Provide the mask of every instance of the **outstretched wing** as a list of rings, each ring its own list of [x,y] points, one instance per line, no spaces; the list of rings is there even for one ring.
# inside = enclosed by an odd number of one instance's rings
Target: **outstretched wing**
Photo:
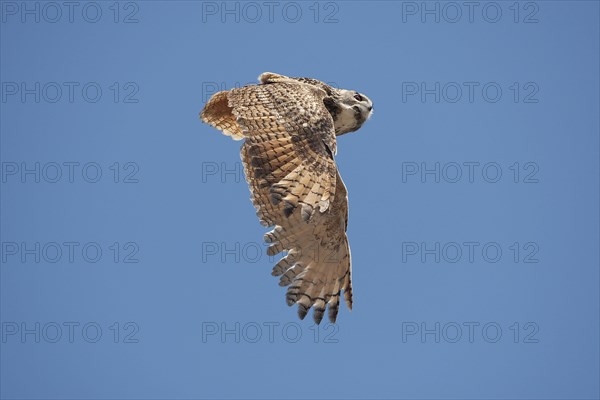
[[[313,306],[315,322],[320,322],[328,305],[330,320],[334,323],[338,312],[340,291],[344,290],[347,304],[351,308],[350,250],[345,232],[347,221],[347,191],[337,171],[334,158],[336,142],[332,118],[323,103],[326,93],[317,87],[274,74],[262,74],[263,85],[249,86],[215,94],[207,104],[201,115],[203,120],[235,138],[245,138],[241,154],[257,214],[263,224],[276,227],[264,237],[271,244],[267,254],[289,253],[273,268],[273,275],[281,276],[280,285],[288,286],[287,301],[289,305],[297,303],[299,316],[303,319],[309,309]]]
[[[287,216],[285,211],[269,202],[269,188],[261,186],[260,179],[256,177],[256,169],[252,165],[252,158],[246,143],[242,148],[242,157],[248,183],[251,189],[253,202],[261,219],[271,225],[275,225],[274,229],[265,235],[265,241],[271,244],[267,251],[270,256],[284,252],[288,252],[273,268],[272,275],[280,277],[280,286],[288,286],[286,300],[289,307],[297,302],[299,318],[303,319],[310,308],[314,308],[313,318],[317,324],[322,320],[326,307],[329,306],[329,320],[334,323],[338,314],[340,293],[343,289],[347,306],[352,309],[351,262],[349,245],[345,231],[347,226],[348,204],[346,188],[336,171],[336,190],[334,200],[325,212],[314,214],[307,223],[298,211]]]

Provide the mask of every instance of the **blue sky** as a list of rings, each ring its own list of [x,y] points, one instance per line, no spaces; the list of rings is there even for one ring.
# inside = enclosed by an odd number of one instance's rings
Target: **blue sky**
[[[223,2],[162,1],[54,3],[1,1],[1,135],[1,397],[6,398],[520,398],[599,398],[599,317],[599,4],[593,1],[475,2],[334,1],[330,2]],[[275,260],[262,253],[264,229],[256,219],[239,161],[239,145],[198,120],[198,113],[213,91],[251,83],[264,71],[315,78],[367,94],[374,102],[375,114],[358,132],[339,138],[337,163],[350,194],[349,234],[353,257],[354,311],[341,306],[337,326],[299,321],[270,272]]]

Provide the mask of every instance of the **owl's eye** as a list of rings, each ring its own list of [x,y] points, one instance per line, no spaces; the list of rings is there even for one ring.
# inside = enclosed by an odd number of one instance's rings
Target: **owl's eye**
[[[358,93],[353,96],[354,98],[355,99],[360,102],[361,101],[363,101],[363,97],[359,94]]]

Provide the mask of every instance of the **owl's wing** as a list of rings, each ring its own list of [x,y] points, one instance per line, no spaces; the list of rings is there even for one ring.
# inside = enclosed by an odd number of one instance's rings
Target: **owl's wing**
[[[215,94],[207,104],[201,115],[203,120],[235,138],[245,138],[241,154],[257,214],[264,225],[276,227],[264,237],[271,244],[267,254],[289,253],[274,267],[273,275],[281,276],[280,285],[289,286],[286,299],[289,305],[297,303],[299,316],[303,319],[309,309],[313,306],[315,322],[320,322],[328,305],[330,320],[334,323],[338,312],[340,291],[343,290],[349,309],[352,304],[350,272],[350,252],[345,232],[347,220],[347,191],[338,173],[333,156],[335,152],[335,135],[332,118],[323,103],[324,91],[311,85],[276,76],[262,79],[265,84],[240,88]]]
[[[242,158],[248,183],[251,189],[253,202],[261,219],[267,218],[275,228],[265,235],[265,241],[271,244],[267,251],[268,256],[284,252],[288,253],[273,267],[272,276],[281,276],[279,286],[288,286],[286,298],[288,306],[298,303],[298,315],[303,320],[311,306],[314,310],[313,318],[318,325],[323,317],[326,307],[330,307],[328,314],[330,322],[335,323],[338,313],[341,289],[343,290],[347,307],[352,310],[351,261],[350,250],[346,232],[348,213],[348,203],[346,187],[336,170],[336,190],[334,199],[329,208],[323,213],[316,213],[307,223],[298,211],[288,215],[280,208],[269,202],[269,188],[260,186],[260,180],[256,178],[256,169],[252,164],[252,159],[247,142],[242,148]]]

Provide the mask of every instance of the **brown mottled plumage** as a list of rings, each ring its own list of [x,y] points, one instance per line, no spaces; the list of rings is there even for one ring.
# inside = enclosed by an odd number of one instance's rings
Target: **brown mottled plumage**
[[[314,321],[319,324],[328,306],[330,322],[335,322],[338,312],[340,294],[343,290],[347,306],[352,309],[351,260],[346,232],[348,215],[347,191],[335,165],[336,136],[358,129],[371,114],[372,104],[367,97],[356,92],[334,88],[311,78],[293,78],[266,72],[259,77],[260,84],[215,93],[201,112],[201,119],[236,140],[245,139],[241,153],[247,180],[252,194],[251,198],[263,226],[274,226],[273,230],[265,235],[265,240],[271,244],[267,251],[269,255],[288,252],[273,268],[272,275],[280,277],[280,286],[288,286],[286,298],[288,305],[298,304],[298,314],[302,320],[312,306]]]

